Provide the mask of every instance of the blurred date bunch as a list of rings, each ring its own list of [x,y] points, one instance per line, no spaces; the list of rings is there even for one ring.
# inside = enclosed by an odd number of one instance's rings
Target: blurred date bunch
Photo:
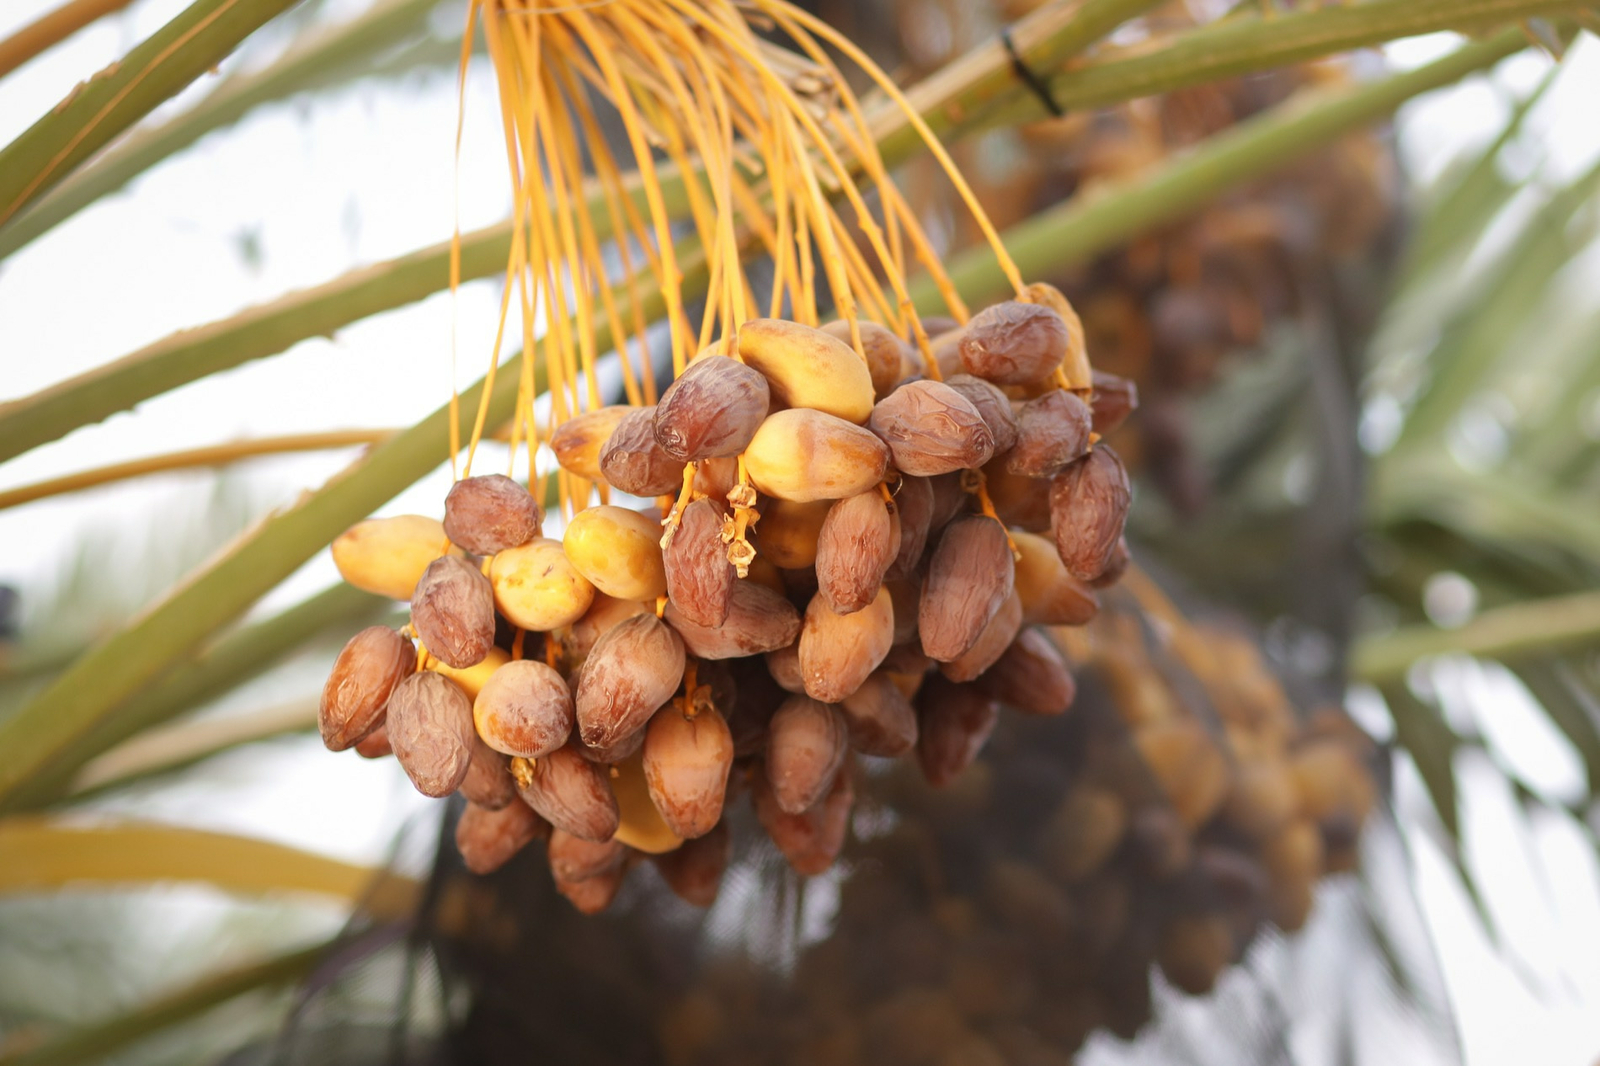
[[[395,757],[424,795],[466,797],[456,839],[469,869],[488,873],[536,838],[546,838],[555,883],[584,912],[604,909],[635,859],[649,855],[686,899],[708,905],[729,852],[722,811],[731,798],[747,794],[765,830],[799,873],[823,873],[843,846],[852,802],[852,755],[914,756],[928,782],[943,786],[965,770],[995,727],[1001,701],[1027,714],[1058,715],[1072,702],[1073,680],[1055,646],[1035,625],[1082,625],[1097,612],[1094,588],[1114,583],[1128,563],[1121,532],[1131,494],[1120,460],[1098,439],[1130,411],[1132,394],[1117,381],[1093,376],[1070,305],[1049,286],[1034,286],[935,339],[960,371],[942,380],[916,363],[914,347],[875,322],[822,328],[779,319],[754,319],[692,361],[652,407],[603,407],[560,424],[549,443],[564,471],[608,490],[660,501],[656,506],[589,505],[568,518],[561,540],[543,536],[543,514],[526,487],[500,474],[464,478],[447,495],[442,522],[417,515],[365,521],[335,540],[332,556],[348,582],[411,604],[411,624],[399,631],[377,626],[355,635],[338,658],[321,698],[321,730],[327,747]]]
[[[1370,743],[1336,710],[1299,719],[1251,639],[1225,629],[1189,623],[1138,588],[1147,608],[1119,589],[1087,628],[1052,631],[1085,681],[1074,711],[1063,718],[1013,717],[998,727],[982,757],[950,788],[938,791],[898,766],[860,776],[863,832],[846,851],[837,918],[827,937],[801,950],[792,974],[774,974],[740,957],[719,956],[659,1015],[658,1036],[668,1063],[1065,1063],[1096,1030],[1131,1039],[1152,1015],[1152,974],[1190,996],[1206,994],[1266,929],[1297,930],[1307,921],[1317,880],[1351,868],[1358,831],[1374,804]]]

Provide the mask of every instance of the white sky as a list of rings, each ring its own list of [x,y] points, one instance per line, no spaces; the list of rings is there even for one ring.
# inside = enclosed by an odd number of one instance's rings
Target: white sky
[[[99,202],[0,265],[0,401],[16,398],[168,334],[449,236],[453,207],[454,77],[448,72],[399,84],[362,83],[309,101],[265,108],[140,177],[130,189]],[[1589,1066],[1600,1053],[1600,919],[1593,848],[1579,827],[1552,816],[1536,826],[1533,855],[1511,854],[1515,813],[1489,782],[1472,794],[1470,855],[1495,885],[1495,903],[1532,971],[1545,977],[1533,987],[1488,944],[1452,870],[1429,841],[1424,805],[1403,772],[1398,803],[1414,853],[1414,872],[1472,1062]],[[0,489],[125,458],[238,438],[334,428],[402,426],[446,399],[451,378],[451,302],[440,295],[181,389],[0,466]],[[140,803],[139,812],[265,836],[363,861],[378,861],[400,820],[431,807],[411,791],[392,763],[372,764],[307,743],[283,745],[230,763],[226,792],[183,787]],[[120,534],[107,576],[141,564],[143,531],[168,532],[157,520],[191,513],[203,496],[204,476],[180,473],[0,512],[0,579],[34,596],[46,593],[87,532]],[[85,75],[116,58],[182,8],[183,0],[140,0],[124,14],[104,20],[0,82],[0,144],[12,138]],[[1503,65],[1496,80],[1478,79],[1411,104],[1400,116],[1400,149],[1412,174],[1431,180],[1450,159],[1490,138],[1506,113],[1507,87],[1524,91],[1543,70],[1537,58]],[[1560,87],[1530,126],[1531,145],[1556,173],[1571,175],[1600,152],[1600,49],[1591,38],[1576,51]],[[467,80],[468,130],[460,167],[460,220],[466,229],[501,219],[509,204],[490,76],[481,64]],[[285,502],[343,466],[350,454],[261,459],[241,469],[263,503]],[[490,282],[465,287],[457,307],[462,384],[477,376],[488,357],[499,297]],[[1507,747],[1562,792],[1571,787],[1572,760],[1560,741],[1509,728]],[[1515,715],[1517,698],[1492,676],[1464,696],[1481,716]],[[326,558],[313,562],[270,602],[287,603],[335,579]],[[435,512],[447,482],[438,473],[384,510]],[[244,697],[273,703],[315,688],[314,678],[281,675]],[[1403,65],[1421,64],[1451,44],[1437,37],[1395,45],[1390,56]],[[0,37],[37,16],[49,3],[26,0],[0,5]],[[361,5],[341,1],[328,9],[343,16]],[[343,814],[336,822],[324,816],[333,797]],[[1094,1057],[1109,1062],[1115,1051],[1097,1047]]]

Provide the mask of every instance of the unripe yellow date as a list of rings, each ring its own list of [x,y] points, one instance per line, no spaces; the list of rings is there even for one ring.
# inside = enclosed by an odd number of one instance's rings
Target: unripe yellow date
[[[616,506],[596,506],[580,512],[569,522],[562,541],[568,561],[599,591],[616,599],[636,601],[653,600],[666,593],[666,578],[662,551],[660,545],[661,525],[636,511]]]
[[[334,562],[342,577],[350,584],[364,591],[398,600],[409,600],[420,578],[431,562],[445,554],[449,542],[440,520],[418,515],[401,515],[387,518],[368,519],[353,526],[333,541],[331,550]]]

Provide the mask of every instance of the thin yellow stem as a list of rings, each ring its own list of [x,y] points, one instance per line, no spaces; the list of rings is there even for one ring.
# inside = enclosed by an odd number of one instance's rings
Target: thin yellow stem
[[[1018,294],[1024,290],[1025,283],[987,214],[940,140],[890,77],[847,37],[822,20],[782,0],[752,0],[757,8],[776,18],[776,12],[781,11],[839,50],[869,76],[904,115],[937,160],[965,203],[993,251],[1002,271]]]
[[[656,233],[657,249],[662,258],[662,290],[666,302],[672,338],[672,355],[675,375],[686,367],[683,305],[681,289],[682,277],[674,252],[669,219],[661,192],[656,168],[650,149],[643,136],[638,111],[626,89],[620,71],[586,11],[576,10],[569,14],[570,24],[588,46],[606,82],[612,89],[639,168]]]
[[[381,443],[399,431],[391,429],[360,429],[262,438],[180,451],[109,465],[0,492],[0,510],[47,498],[156,473],[190,469],[220,467],[254,457],[336,449]]]
[[[0,78],[46,50],[102,17],[125,8],[132,0],[68,0],[70,1],[36,19],[0,42]]]

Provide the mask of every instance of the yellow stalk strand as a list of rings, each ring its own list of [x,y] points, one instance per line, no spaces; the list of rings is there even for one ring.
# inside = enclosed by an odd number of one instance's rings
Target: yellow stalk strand
[[[632,386],[628,394],[630,403],[638,403],[634,396],[640,396],[645,404],[655,403],[654,376],[650,373],[648,343],[638,290],[629,233],[634,235],[653,277],[660,278],[660,260],[654,255],[642,221],[623,189],[621,174],[576,75],[568,65],[562,68],[567,90],[590,150],[590,155],[602,189],[629,302],[631,306],[632,337],[639,344],[640,374],[635,376],[628,354],[630,335],[626,332],[615,332],[617,350],[622,363],[625,387]],[[554,47],[572,46],[571,38],[556,41]],[[607,285],[606,298],[614,303],[611,287]],[[626,217],[626,227],[620,220]],[[641,388],[640,377],[645,379]]]
[[[720,77],[706,78],[703,72],[720,68],[704,50],[698,37],[688,32],[679,20],[658,18],[661,10],[653,1],[646,8],[654,22],[682,47],[689,60],[685,67],[691,83],[703,91],[697,94],[707,109],[700,117],[706,146],[716,145],[716,159],[707,157],[702,147],[702,158],[714,195],[719,205],[717,243],[709,247],[712,258],[721,257],[728,296],[724,311],[736,324],[745,321],[748,313],[744,304],[743,275],[734,225],[734,206],[731,185],[736,168],[733,156],[735,142],[732,113]],[[729,332],[725,318],[724,335]]]
[[[452,393],[449,408],[449,441],[452,478],[457,476],[457,457],[460,451],[460,424],[459,393],[456,387],[458,363],[459,289],[461,277],[461,239],[459,203],[459,179],[460,159],[465,117],[465,86],[472,49],[473,33],[480,7],[480,0],[470,0],[463,34],[457,81],[457,117],[454,147],[453,226],[449,258],[449,291],[451,295],[451,355],[450,376]]]
[[[883,293],[881,285],[872,272],[855,240],[855,236],[842,218],[835,212],[830,212],[830,222],[840,246],[846,250],[844,265],[852,280],[852,284],[866,299],[871,306],[869,314],[881,323],[895,328],[895,320],[898,316]]]
[[[842,141],[860,163],[884,200],[884,222],[889,250],[889,262],[885,264],[886,270],[904,278],[905,272],[899,213],[889,208],[890,196],[898,196],[898,191],[888,176],[869,123],[843,74],[827,54],[803,28],[780,14],[775,19],[778,27],[800,46],[807,56],[830,77],[848,116],[858,132],[852,135],[842,115],[835,115]],[[914,236],[921,236],[921,228],[912,216],[909,226]],[[943,274],[936,255],[928,257],[936,274]]]
[[[580,358],[586,385],[587,405],[584,409],[597,409],[601,404],[595,365],[596,357],[593,341],[593,321],[588,274],[573,223],[574,204],[569,192],[569,178],[573,183],[572,187],[581,187],[582,177],[571,129],[561,121],[564,103],[553,81],[549,79],[547,66],[545,82],[549,92],[548,109],[545,114],[549,136],[546,146],[546,154],[555,200],[561,243],[566,255],[568,280],[572,290]],[[580,200],[576,210],[585,210]]]
[[[911,105],[894,81],[853,42],[822,20],[781,0],[752,0],[757,8],[770,14],[779,9],[844,54],[875,82],[906,118],[935,157],[971,213],[994,253],[1002,271],[1019,295],[1025,287],[1025,283],[987,214],[941,142],[916,108]]]
[[[509,314],[513,289],[508,282],[503,290],[495,338],[492,346],[490,367],[485,375],[485,387],[475,415],[466,460],[463,466],[461,476],[470,478],[474,458],[487,422],[489,401],[502,350],[506,324]],[[511,256],[511,265],[508,269],[508,278],[515,276],[518,261],[523,252],[520,228],[516,228],[514,216]]]
[[[254,457],[342,448],[379,443],[393,436],[396,429],[360,429],[261,438],[174,452],[109,465],[0,492],[0,510],[47,498],[156,473],[223,466]]]
[[[599,290],[602,306],[621,365],[625,394],[630,404],[642,406],[643,398],[627,357],[628,336],[617,308],[611,282],[604,272],[604,262],[596,236],[592,219],[586,209],[577,212],[579,237],[588,276],[583,287],[593,284]],[[582,169],[577,150],[577,133],[572,124],[574,113],[562,108],[557,116],[563,126],[562,143],[565,149],[567,169],[579,185],[582,180]],[[591,406],[599,406],[597,394],[591,397]],[[620,248],[627,241],[624,235],[617,243]],[[563,72],[556,70],[554,74],[558,77]]]
[[[658,251],[662,258],[662,284],[672,335],[672,356],[675,375],[681,373],[685,366],[681,275],[673,249],[670,228],[653,158],[638,128],[638,112],[626,92],[618,92],[616,102],[639,168],[656,233]],[[570,23],[595,57],[608,84],[622,89],[621,76],[611,56],[603,47],[588,12],[576,9],[569,16]]]
[[[783,104],[790,116],[801,124],[839,182],[842,191],[855,212],[859,223],[882,263],[890,264],[891,257],[884,243],[881,229],[871,215],[854,184],[850,173],[807,108],[771,70],[759,64],[758,58],[735,39],[725,35],[728,45],[747,59]],[[818,236],[831,286],[840,286],[843,279],[839,265],[832,259],[838,252],[831,227],[826,223],[816,176],[806,157],[801,161],[817,219],[821,225]],[[835,308],[844,319],[851,320],[857,311],[846,283],[834,296]],[[666,0],[714,33],[724,33],[702,18],[689,0]],[[902,306],[911,302],[904,279],[890,275],[889,280]],[[1001,248],[997,253],[1003,264],[1011,262]],[[1020,277],[1013,266],[1010,276],[1015,275],[1020,290]],[[870,63],[863,54],[859,61]]]
[[[796,294],[797,298],[792,301],[794,318],[804,324],[815,326],[818,322],[817,299],[815,285],[815,264],[812,246],[810,218],[800,197],[796,192],[791,204],[796,226],[796,244],[799,263],[799,287]]]
[[[539,472],[537,463],[538,427],[535,408],[536,398],[534,385],[536,360],[538,350],[534,333],[534,299],[527,270],[522,270],[517,279],[523,311],[523,349],[519,361],[522,382],[519,386],[519,397],[517,402],[518,420],[525,423],[527,436],[526,441],[529,483],[542,507],[545,499],[546,477]]]

